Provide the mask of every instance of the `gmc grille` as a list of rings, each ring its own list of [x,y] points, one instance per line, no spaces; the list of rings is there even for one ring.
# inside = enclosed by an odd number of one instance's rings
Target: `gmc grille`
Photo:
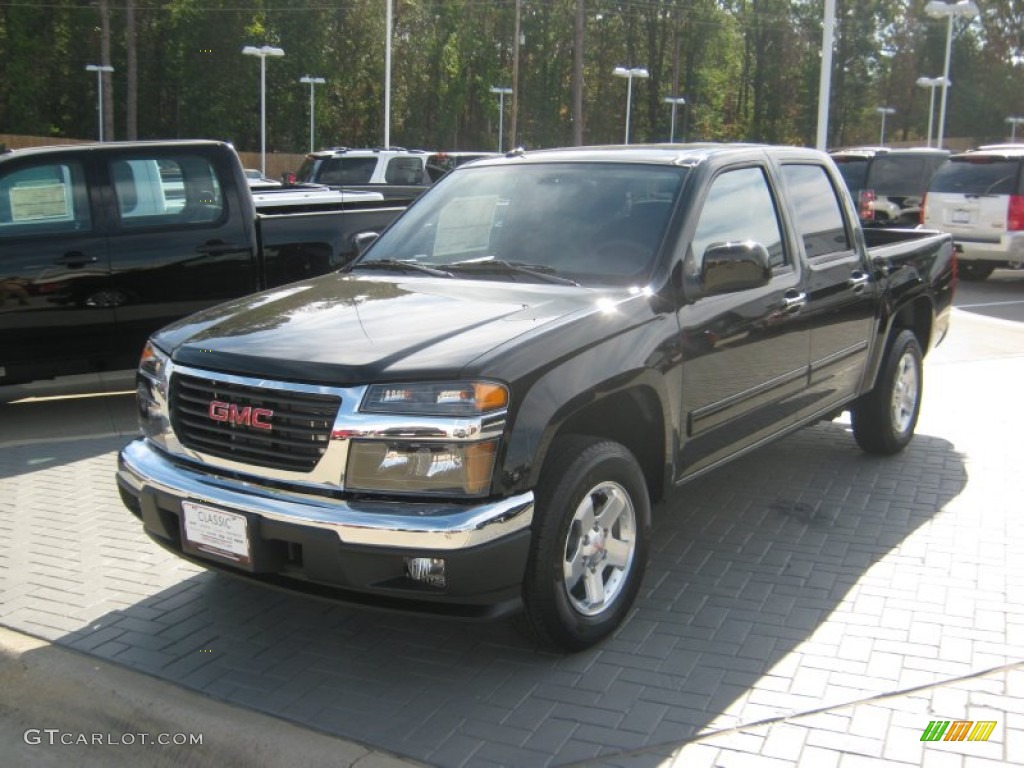
[[[180,374],[172,376],[170,396],[171,424],[181,444],[190,449],[233,461],[281,470],[307,472],[313,469],[327,448],[334,420],[341,403],[340,397],[257,387]],[[232,419],[214,420],[210,414],[213,401],[235,405],[239,409],[265,409],[273,411],[270,429],[259,429]]]

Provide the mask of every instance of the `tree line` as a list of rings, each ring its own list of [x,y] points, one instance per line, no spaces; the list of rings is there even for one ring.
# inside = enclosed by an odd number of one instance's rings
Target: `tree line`
[[[501,117],[505,144],[533,147],[622,142],[630,88],[632,142],[678,140],[744,140],[807,145],[815,143],[824,0],[392,0],[390,144],[435,149],[496,149]],[[0,0],[0,133],[67,138],[96,138],[98,91],[102,79],[106,139],[214,138],[232,141],[241,150],[260,149],[260,61],[241,53],[243,47],[269,45],[284,49],[284,57],[266,59],[266,142],[269,151],[300,152],[309,148],[309,86],[298,81],[303,76],[323,77],[326,83],[314,86],[317,146],[380,146],[384,137],[386,0]],[[931,94],[915,80],[943,74],[948,21],[927,16],[924,0],[837,0],[828,145],[878,142],[881,106],[896,110],[887,116],[887,140],[925,143]],[[953,23],[946,134],[993,142],[1010,135],[1006,117],[1024,114],[1024,6],[1013,0],[991,0],[974,19],[957,18]],[[613,76],[616,67],[645,68],[647,76],[630,79]],[[493,87],[513,89],[501,108]],[[85,71],[86,65],[110,66],[114,72]],[[668,97],[679,98],[674,124]]]

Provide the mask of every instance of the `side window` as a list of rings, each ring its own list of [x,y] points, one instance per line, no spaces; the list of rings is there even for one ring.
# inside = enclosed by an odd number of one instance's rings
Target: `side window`
[[[851,248],[840,204],[824,167],[816,165],[783,165],[782,175],[796,210],[796,224],[808,258],[849,251]]]
[[[423,183],[423,163],[421,159],[416,157],[398,157],[390,160],[385,173],[385,179],[388,184],[415,185]]]
[[[77,162],[55,162],[12,171],[0,176],[0,238],[17,236],[90,231],[91,225],[87,187],[83,170]]]
[[[188,224],[207,224],[217,221],[224,215],[225,209],[222,191],[215,172],[209,161],[201,156],[185,156],[131,157],[112,160],[109,167],[122,227],[132,229]]]
[[[767,248],[773,267],[782,267],[789,263],[785,251],[776,209],[763,169],[754,167],[728,171],[721,174],[713,181],[699,218],[692,244],[694,267],[699,273],[705,250],[715,244],[753,240]]]

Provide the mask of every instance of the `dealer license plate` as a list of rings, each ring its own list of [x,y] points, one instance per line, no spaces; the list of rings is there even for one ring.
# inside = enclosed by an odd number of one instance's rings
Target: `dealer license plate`
[[[247,566],[251,561],[250,543],[246,516],[240,514],[192,502],[182,501],[185,537],[190,544],[200,550]]]
[[[967,224],[971,223],[971,215],[969,211],[965,210],[954,210],[952,214],[952,224]]]

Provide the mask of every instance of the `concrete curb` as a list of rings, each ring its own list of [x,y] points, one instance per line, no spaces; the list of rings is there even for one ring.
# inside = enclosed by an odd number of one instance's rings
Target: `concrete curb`
[[[422,764],[378,751],[200,694],[105,661],[0,627],[0,736],[4,764],[30,766],[129,766],[136,768],[215,765],[219,768],[295,765],[341,768],[411,768]],[[199,735],[202,744],[174,744]]]

